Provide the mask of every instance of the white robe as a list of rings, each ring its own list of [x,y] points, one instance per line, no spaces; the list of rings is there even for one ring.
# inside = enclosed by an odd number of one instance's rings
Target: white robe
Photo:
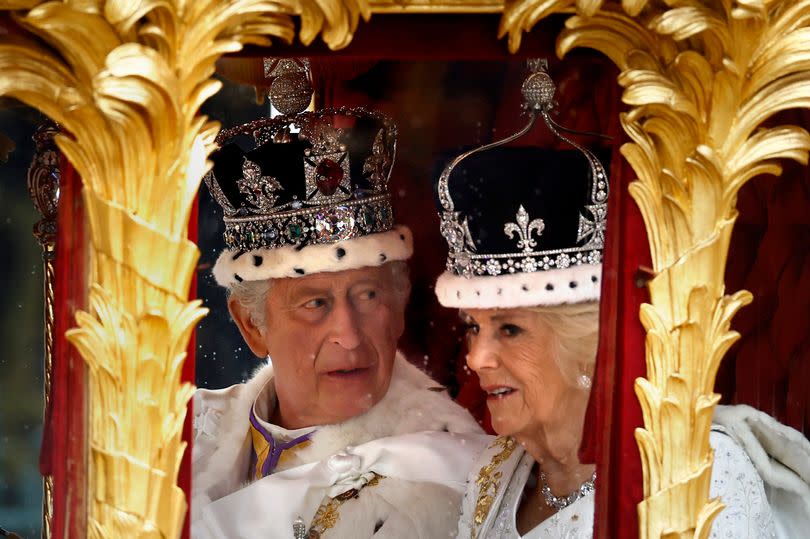
[[[738,539],[794,538],[804,536],[804,530],[810,529],[810,444],[800,433],[775,421],[767,415],[745,406],[719,406],[715,416],[716,425],[709,435],[715,456],[709,497],[720,497],[726,506],[714,521],[710,537],[716,539],[731,537]],[[521,537],[516,530],[516,515],[524,488],[530,476],[534,461],[518,444],[501,460],[495,456],[504,452],[505,439],[501,438],[486,449],[473,469],[463,503],[458,533],[458,539],[538,539],[542,538],[591,539],[594,515],[594,494],[585,496],[541,523]],[[485,475],[489,479],[491,499],[482,512],[480,484],[483,468],[498,461]],[[475,522],[476,509],[479,514],[480,525]]]
[[[354,487],[360,491],[358,496],[339,505],[337,522],[323,534],[327,538],[427,538],[452,536],[456,528],[465,481],[476,459],[492,438],[483,434],[475,420],[443,392],[431,391],[437,384],[398,354],[387,395],[367,413],[340,424],[319,427],[307,446],[295,450],[295,465],[248,484],[247,478],[252,446],[248,438],[250,408],[265,385],[273,382],[272,366],[263,367],[250,381],[221,390],[198,390],[195,399],[195,441],[193,450],[192,513],[192,538],[253,537],[293,538],[293,521],[300,516],[308,528],[320,504]],[[363,487],[373,473],[384,476],[376,485]]]

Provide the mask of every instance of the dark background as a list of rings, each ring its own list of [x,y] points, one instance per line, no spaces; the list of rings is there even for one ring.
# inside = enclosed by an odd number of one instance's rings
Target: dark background
[[[0,99],[0,254],[0,346],[3,350],[0,354],[0,527],[12,530],[27,538],[39,536],[41,528],[42,481],[38,469],[38,455],[41,438],[43,405],[43,306],[41,250],[32,233],[33,224],[40,219],[27,193],[26,171],[34,155],[33,133],[43,118],[39,113],[16,102]],[[4,162],[2,148],[8,148],[12,140],[15,147]]]

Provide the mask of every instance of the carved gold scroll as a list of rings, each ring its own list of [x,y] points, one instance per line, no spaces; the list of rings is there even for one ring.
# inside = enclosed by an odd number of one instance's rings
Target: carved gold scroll
[[[184,446],[179,435],[192,387],[179,379],[191,328],[206,312],[186,298],[198,251],[186,238],[189,213],[219,126],[198,115],[200,104],[220,87],[212,78],[215,59],[248,43],[268,45],[270,36],[289,41],[294,37],[293,16],[300,16],[300,40],[307,45],[320,35],[332,50],[348,45],[361,17],[367,20],[373,12],[499,12],[499,3],[483,0],[403,1],[400,8],[384,0],[221,0],[66,1],[0,0],[0,9],[13,10],[17,22],[46,44],[0,45],[0,91],[36,107],[65,127],[56,144],[82,175],[92,243],[90,312],[80,313],[70,335],[90,369],[91,498],[88,535],[92,537],[177,537],[187,505],[175,483]],[[549,13],[573,12],[559,41],[560,55],[575,47],[593,47],[620,66],[624,101],[632,107],[621,121],[632,141],[622,149],[639,178],[630,188],[646,222],[656,277],[649,283],[650,303],[642,308],[641,319],[647,331],[647,375],[635,385],[644,413],[644,427],[636,432],[643,460],[645,499],[639,507],[641,537],[706,537],[722,503],[708,498],[712,456],[707,434],[718,395],[712,390],[720,359],[738,335],[728,328],[732,315],[751,298],[747,291],[725,294],[723,278],[738,189],[755,174],[780,172],[780,157],[807,162],[810,135],[794,125],[761,127],[772,114],[790,107],[810,107],[810,0],[710,0],[705,2],[626,0],[516,0],[504,3],[500,31],[516,51],[521,35]]]

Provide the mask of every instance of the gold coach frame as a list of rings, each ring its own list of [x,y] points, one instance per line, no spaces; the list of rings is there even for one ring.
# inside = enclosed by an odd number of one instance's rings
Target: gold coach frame
[[[641,210],[649,240],[654,276],[647,284],[651,301],[641,307],[640,318],[646,332],[646,377],[636,380],[635,389],[643,410],[644,426],[636,431],[644,475],[644,500],[639,506],[640,537],[706,537],[723,503],[708,497],[713,456],[707,438],[718,397],[713,384],[721,360],[738,335],[729,329],[732,316],[753,297],[746,290],[725,294],[724,273],[738,189],[757,173],[780,174],[779,158],[807,163],[810,135],[798,126],[761,127],[770,116],[787,108],[810,107],[810,0],[709,0],[705,2],[572,0],[397,0],[77,0],[61,2],[2,0],[0,5],[30,36],[20,35],[0,46],[0,92],[39,109],[64,128],[54,141],[82,178],[91,247],[88,311],[76,315],[76,327],[67,334],[88,365],[89,502],[87,508],[87,537],[178,537],[188,504],[176,481],[184,445],[180,436],[192,387],[179,379],[191,330],[206,311],[187,297],[199,250],[186,236],[192,205],[219,127],[199,114],[200,105],[221,86],[213,77],[215,60],[247,45],[299,39],[306,46],[319,37],[333,50],[348,46],[359,23],[374,25],[373,13],[451,13],[460,18],[476,13],[501,13],[500,26],[491,30],[507,37],[510,51],[518,51],[522,34],[551,13],[569,16],[556,44],[560,56],[579,46],[597,49],[618,66],[624,102],[631,108],[619,119],[630,140],[621,150],[637,176],[629,191]],[[164,254],[152,262],[145,252]]]

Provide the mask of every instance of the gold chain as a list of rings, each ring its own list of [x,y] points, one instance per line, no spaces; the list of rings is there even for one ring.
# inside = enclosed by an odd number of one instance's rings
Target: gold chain
[[[365,486],[358,489],[351,489],[328,500],[321,504],[316,513],[307,535],[308,539],[318,539],[329,529],[333,528],[340,517],[338,509],[347,501],[359,497],[360,490],[364,488],[376,486],[384,476],[374,474],[374,476]]]

